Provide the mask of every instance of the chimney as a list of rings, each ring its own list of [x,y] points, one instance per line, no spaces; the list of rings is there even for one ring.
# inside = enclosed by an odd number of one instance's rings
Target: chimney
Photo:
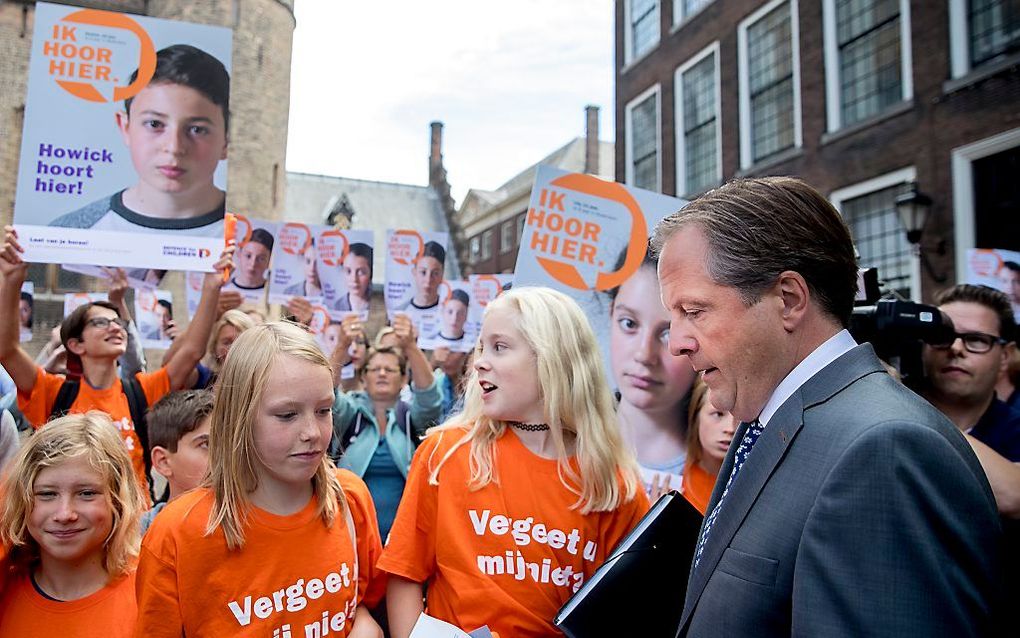
[[[437,178],[437,171],[441,170],[443,166],[442,157],[442,135],[443,123],[439,121],[434,121],[430,123],[431,135],[431,139],[429,161],[429,181],[430,185],[434,185]]]
[[[586,138],[585,151],[584,172],[588,174],[599,174],[599,106],[589,105],[585,107],[586,121]]]

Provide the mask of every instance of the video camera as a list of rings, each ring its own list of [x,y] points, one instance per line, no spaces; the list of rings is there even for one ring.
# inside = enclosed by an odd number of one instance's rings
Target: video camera
[[[849,330],[858,343],[870,342],[879,357],[897,369],[904,384],[917,391],[924,376],[921,352],[923,343],[942,344],[952,341],[956,333],[951,319],[934,306],[893,298],[881,298],[877,269],[872,268],[859,271],[858,294],[851,318]]]

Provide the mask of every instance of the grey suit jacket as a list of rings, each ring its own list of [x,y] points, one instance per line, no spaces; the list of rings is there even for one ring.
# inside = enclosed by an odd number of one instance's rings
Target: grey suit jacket
[[[840,357],[805,383],[772,417],[734,482],[711,531],[698,568],[692,570],[678,636],[800,636],[812,638],[834,636],[990,636],[992,606],[999,584],[997,548],[1001,532],[995,503],[983,470],[960,432],[936,410],[886,373],[870,345],[861,345]],[[714,509],[733,464],[733,445],[723,464],[707,511]],[[734,438],[738,441],[748,426],[742,423]]]

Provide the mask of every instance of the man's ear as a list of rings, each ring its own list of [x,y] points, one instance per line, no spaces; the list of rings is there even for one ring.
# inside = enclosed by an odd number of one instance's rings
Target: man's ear
[[[167,449],[161,446],[153,446],[150,455],[153,468],[163,476],[168,479],[172,478],[173,473],[169,458],[170,453]]]
[[[782,311],[784,328],[789,332],[796,328],[802,321],[810,306],[811,301],[810,290],[803,276],[795,271],[785,271],[780,274],[775,287],[777,293],[782,303]]]
[[[999,370],[1000,375],[1008,375],[1009,364],[1016,352],[1016,343],[1012,341],[1004,345],[1002,358]]]

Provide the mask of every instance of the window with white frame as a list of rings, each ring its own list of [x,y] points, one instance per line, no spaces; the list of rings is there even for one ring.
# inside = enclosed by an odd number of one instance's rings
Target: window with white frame
[[[1015,0],[968,0],[968,31],[971,66],[976,66],[1000,55],[1020,51],[1020,3]]]
[[[678,138],[677,149],[677,166],[678,192],[688,194],[698,193],[721,181],[721,145],[719,121],[718,41],[705,49],[679,68],[676,73]]]
[[[678,24],[688,19],[699,12],[714,0],[674,0],[673,5],[673,20],[674,24]]]
[[[775,0],[767,4],[740,23],[738,27],[738,44],[741,123],[741,167],[745,168],[787,149],[800,145],[799,52],[797,4],[795,0]]]
[[[471,263],[477,263],[480,259],[481,244],[481,240],[479,236],[475,236],[470,239],[470,257]]]
[[[876,267],[885,290],[894,290],[907,298],[912,298],[912,287],[918,284],[913,281],[913,253],[895,206],[896,197],[908,191],[915,173],[912,167],[834,192],[831,198],[849,226],[856,248],[860,255],[860,267],[865,268]]]
[[[659,41],[660,21],[659,0],[626,0],[627,18],[627,41],[625,45],[627,62],[637,59],[655,47]]]
[[[516,237],[515,235],[516,231],[514,220],[508,220],[501,223],[500,234],[500,251],[502,255],[509,252],[513,249],[515,243]]]
[[[648,190],[659,191],[660,164],[659,151],[660,126],[659,103],[659,86],[657,85],[631,102],[626,108],[627,122],[627,184]]]
[[[480,260],[483,261],[490,259],[492,256],[494,231],[491,228],[484,231],[481,236],[481,243]]]
[[[824,23],[826,35],[826,71],[828,90],[830,131],[862,121],[899,102],[910,99],[912,95],[909,31],[909,0],[824,0]]]

